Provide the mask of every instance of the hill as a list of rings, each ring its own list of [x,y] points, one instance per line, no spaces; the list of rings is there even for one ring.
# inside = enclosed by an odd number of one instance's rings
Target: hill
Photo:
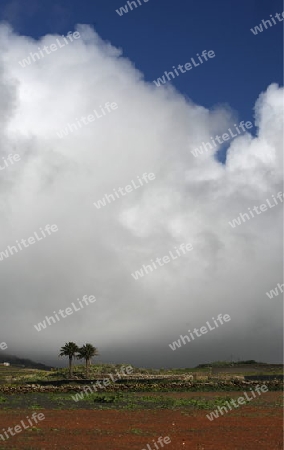
[[[0,355],[0,364],[2,364],[5,362],[9,362],[11,365],[19,367],[23,367],[27,368],[45,370],[51,370],[51,367],[44,364],[35,362],[29,359],[24,358],[20,358],[14,355],[7,355],[5,352],[5,355]]]

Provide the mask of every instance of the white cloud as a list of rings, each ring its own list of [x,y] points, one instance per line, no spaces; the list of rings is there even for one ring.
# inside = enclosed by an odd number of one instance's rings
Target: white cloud
[[[230,142],[226,167],[221,165],[209,151],[204,157],[194,158],[190,151],[213,135],[224,132],[235,123],[234,115],[228,108],[209,111],[185,98],[171,87],[157,88],[143,81],[143,76],[130,61],[122,57],[122,52],[104,41],[89,27],[78,26],[81,39],[23,69],[17,62],[39,47],[52,44],[57,36],[46,36],[39,42],[16,35],[5,25],[0,30],[1,69],[0,73],[1,157],[14,152],[21,154],[21,163],[2,172],[0,204],[1,218],[0,251],[46,224],[57,224],[59,229],[55,236],[0,263],[0,272],[4,313],[1,317],[2,337],[9,347],[38,351],[39,347],[56,352],[65,341],[94,342],[104,356],[107,350],[119,345],[136,355],[136,342],[146,353],[140,360],[156,362],[149,345],[157,349],[169,365],[190,363],[171,354],[167,344],[191,327],[197,327],[219,313],[229,313],[233,321],[211,341],[210,337],[190,349],[193,361],[223,357],[236,352],[241,356],[275,360],[280,358],[281,305],[267,301],[266,291],[280,282],[282,272],[281,229],[281,208],[275,208],[232,231],[227,221],[283,189],[282,182],[283,89],[273,84],[256,101],[256,124],[259,128],[257,138],[247,133]],[[36,339],[33,324],[85,294],[94,295],[99,300],[91,311],[83,311],[58,324]],[[135,283],[130,273],[182,242],[191,242],[195,248],[187,255]],[[100,210],[94,209],[93,202],[144,172],[155,172],[155,181]],[[117,111],[60,140],[55,132],[108,101],[120,105]],[[249,345],[239,347],[239,334],[249,339]],[[261,350],[260,345],[268,335],[269,340]],[[268,150],[274,158],[264,159]]]

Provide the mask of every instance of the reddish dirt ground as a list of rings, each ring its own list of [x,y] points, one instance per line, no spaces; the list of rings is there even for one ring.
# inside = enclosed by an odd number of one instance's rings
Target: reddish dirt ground
[[[44,413],[45,419],[37,425],[39,429],[35,430],[28,429],[10,438],[4,442],[0,441],[0,449],[29,450],[49,450],[53,449],[68,450],[156,450],[153,441],[160,437],[170,436],[171,442],[163,445],[165,450],[176,450],[180,449],[195,450],[279,450],[283,449],[282,433],[282,408],[271,406],[279,397],[279,393],[268,393],[266,399],[265,406],[261,403],[253,406],[249,404],[233,411],[211,422],[205,416],[211,411],[205,410],[141,410],[137,411],[121,410],[55,410],[49,409],[35,411]],[[3,410],[0,415],[1,421],[1,429],[15,426],[33,413],[29,410]],[[241,393],[234,393],[237,397]]]

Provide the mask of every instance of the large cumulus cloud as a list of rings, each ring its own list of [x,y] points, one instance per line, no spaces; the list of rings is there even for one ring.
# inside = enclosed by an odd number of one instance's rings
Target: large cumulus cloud
[[[226,165],[219,163],[212,150],[195,158],[190,151],[212,136],[226,132],[239,119],[227,108],[218,107],[211,111],[186,99],[171,86],[160,88],[145,82],[142,75],[119,49],[104,41],[88,26],[78,26],[82,38],[24,68],[17,62],[41,47],[53,44],[58,36],[45,36],[39,41],[17,35],[6,25],[0,25],[0,113],[1,121],[0,154],[4,158],[11,153],[20,153],[22,160],[0,171],[0,193],[1,216],[0,251],[15,243],[16,239],[26,238],[46,224],[57,224],[59,229],[56,234],[0,262],[2,300],[1,335],[13,352],[51,360],[65,341],[92,342],[99,347],[103,359],[127,360],[142,365],[189,365],[208,360],[225,358],[232,354],[237,357],[279,361],[281,354],[281,297],[269,300],[265,293],[282,280],[282,207],[278,206],[232,230],[228,221],[283,190],[282,179],[283,89],[273,83],[256,99],[255,114],[256,136],[248,132],[229,142]],[[230,313],[231,322],[174,352],[167,345],[190,328],[199,327],[218,313]],[[38,333],[33,325],[85,294],[95,294],[97,302]],[[137,281],[130,274],[183,242],[194,244],[191,252]],[[99,210],[92,203],[121,186],[125,186],[145,172],[154,172],[156,179]],[[56,133],[82,116],[86,116],[107,102],[117,102],[118,109],[60,139]]]

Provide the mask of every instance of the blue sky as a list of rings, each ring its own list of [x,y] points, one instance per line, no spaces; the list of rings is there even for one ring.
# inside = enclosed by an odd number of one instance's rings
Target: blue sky
[[[281,0],[275,0],[271,3],[264,0],[249,0],[243,1],[223,0],[190,2],[183,0],[150,0],[132,11],[120,17],[115,10],[126,4],[126,0],[97,0],[93,3],[88,0],[74,1],[27,0],[13,1],[2,0],[0,8],[0,18],[11,23],[16,32],[37,38],[48,33],[66,33],[73,30],[77,23],[92,24],[102,38],[123,49],[124,56],[128,57],[144,75],[146,80],[150,82],[159,77],[174,65],[184,64],[203,50],[214,50],[216,57],[209,62],[176,78],[172,82],[180,92],[192,99],[196,103],[211,108],[217,104],[229,104],[237,113],[240,120],[253,120],[253,106],[260,93],[272,82],[283,84],[281,37],[283,28],[281,22],[255,36],[249,29],[260,23],[262,19],[269,19],[270,14],[281,13],[283,9]]]

